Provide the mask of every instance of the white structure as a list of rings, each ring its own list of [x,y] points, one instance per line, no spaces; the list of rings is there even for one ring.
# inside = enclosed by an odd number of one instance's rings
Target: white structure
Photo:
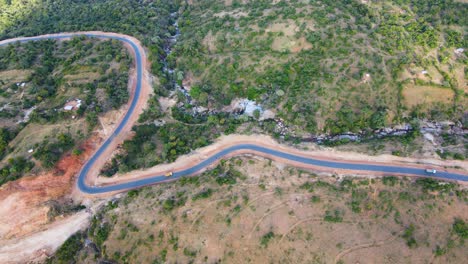
[[[66,105],[64,108],[65,111],[71,111],[73,108],[73,106],[71,105]]]

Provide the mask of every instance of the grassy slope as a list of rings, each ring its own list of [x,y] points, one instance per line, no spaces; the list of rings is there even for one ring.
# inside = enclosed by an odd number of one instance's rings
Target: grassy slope
[[[357,1],[234,1],[212,0],[208,1],[192,1],[192,5],[186,7],[180,22],[182,40],[176,50],[177,66],[196,89],[195,97],[202,104],[218,107],[230,103],[234,97],[250,97],[273,109],[299,132],[303,131],[312,132],[324,130],[336,133],[365,128],[374,128],[391,123],[397,123],[414,110],[413,116],[426,117],[434,119],[460,119],[466,106],[465,75],[466,56],[456,57],[453,49],[467,46],[465,37],[467,24],[464,14],[468,7],[465,3],[447,1],[435,7],[425,1],[373,1],[369,4],[362,4]],[[418,91],[402,89],[416,82]],[[424,68],[430,72],[426,77],[419,74]],[[411,95],[417,98],[404,98],[405,93]],[[431,100],[417,100],[426,96]]]
[[[308,135],[307,132],[323,132],[340,133],[370,128],[374,129],[402,122],[411,122],[415,117],[439,120],[462,119],[463,110],[467,107],[464,90],[466,55],[456,56],[453,49],[464,45],[466,22],[460,15],[460,10],[466,9],[466,5],[450,2],[441,6],[441,11],[435,11],[420,1],[391,3],[374,1],[369,5],[360,4],[355,1],[284,1],[280,2],[262,1],[192,1],[181,9],[179,23],[181,35],[168,59],[169,65],[177,68],[174,76],[161,76],[161,88],[168,83],[164,77],[170,77],[185,85],[198,105],[220,108],[231,103],[234,98],[245,97],[256,100],[268,108],[273,109],[292,129],[294,136]],[[124,151],[105,167],[104,174],[111,175],[118,171],[125,172],[135,168],[151,166],[186,152],[183,148],[192,144],[185,142],[177,143],[178,139],[157,141],[161,136],[142,139],[138,135],[124,146]],[[387,142],[375,141],[365,151],[408,156],[418,150],[422,153],[434,153],[432,144],[423,150],[421,145],[398,137]],[[185,96],[171,96],[179,101],[171,117],[184,123],[210,124],[204,118],[198,121],[175,114],[176,110],[192,111],[192,104],[185,101]],[[265,132],[277,135],[275,122],[264,122],[260,125]],[[191,125],[181,124],[177,127],[165,125],[172,133],[183,134]],[[463,138],[449,151],[463,158]],[[213,140],[217,133],[209,137],[195,129],[192,138]],[[158,115],[146,116],[145,121],[161,118],[161,112],[155,111]],[[166,121],[175,121],[166,115]],[[255,122],[245,126],[254,127]],[[154,110],[157,104],[151,104]],[[420,73],[427,69],[427,74]]]
[[[22,175],[20,165],[14,165],[9,159],[23,157],[29,160],[35,153],[28,153],[29,149],[37,149],[45,139],[51,142],[57,141],[57,135],[69,133],[75,143],[81,142],[96,123],[88,116],[103,113],[118,107],[128,99],[127,85],[128,81],[128,70],[131,60],[125,49],[117,42],[90,40],[77,38],[66,42],[44,41],[19,45],[11,45],[0,49],[2,65],[0,69],[0,105],[3,109],[0,119],[3,130],[7,129],[12,134],[5,143],[9,146],[1,154],[1,167],[2,183],[7,176],[10,180]],[[62,111],[66,102],[77,98],[82,99],[82,104],[79,110],[69,111]],[[29,121],[24,119],[29,112]],[[24,82],[24,87],[18,84]],[[58,151],[52,148],[51,152]]]
[[[299,263],[332,263],[340,253],[352,249],[349,253],[342,256],[344,263],[400,263],[404,262],[421,263],[428,259],[434,259],[434,263],[453,263],[467,257],[465,242],[453,230],[454,220],[460,218],[466,220],[466,190],[462,191],[460,187],[429,182],[416,182],[408,179],[387,178],[374,180],[355,178],[337,182],[335,178],[318,176],[291,168],[279,168],[265,160],[234,159],[200,177],[129,192],[126,197],[109,205],[94,221],[88,233],[90,239],[101,248],[101,256],[88,247],[74,257],[78,263],[86,263],[95,257],[115,260],[120,263],[187,263],[191,262],[260,263],[276,262]]]
[[[58,1],[36,0],[14,1],[0,1],[0,40],[18,36],[28,36],[59,32],[91,30],[96,30],[116,32],[128,34],[139,38],[149,50],[149,55],[152,60],[153,73],[157,74],[160,68],[163,39],[168,31],[168,25],[171,23],[169,13],[174,11],[177,7],[177,1],[123,1],[119,0],[107,1],[76,1],[64,0]],[[57,74],[60,78],[60,83],[52,85],[49,83],[47,89],[40,89],[46,92],[56,89],[61,88],[54,100],[46,100],[42,105],[45,109],[37,114],[33,115],[32,119],[42,123],[57,122],[57,116],[61,121],[64,117],[70,119],[71,115],[58,115],[54,112],[48,111],[54,107],[61,107],[65,99],[80,94],[90,89],[86,83],[106,71],[105,64],[100,64],[87,54],[91,47],[79,46],[80,52],[69,52],[71,63],[75,62],[75,66],[66,65],[64,69],[56,69],[52,72],[42,72],[40,76],[51,79]],[[95,97],[91,98],[91,105],[97,113],[122,103],[121,101],[115,102],[106,97],[106,90],[113,94],[118,83],[108,83],[98,89]],[[20,154],[24,154],[31,144],[45,137],[42,132],[51,131],[54,136],[60,132],[77,132],[74,125],[69,128],[61,126],[58,130],[52,127],[39,130],[40,137],[35,137],[36,141],[32,141],[21,146]],[[5,74],[8,84],[17,81],[29,80],[28,72],[6,72]],[[5,133],[1,130],[0,149],[0,155],[4,155],[5,146],[16,133]],[[17,51],[12,51],[13,55],[22,55],[16,64],[25,69],[24,64],[29,62],[23,58],[36,58],[35,52],[28,52],[26,47],[27,57]],[[16,165],[2,170],[2,174],[11,175],[11,170],[16,170]],[[92,124],[97,123],[97,115],[93,114],[86,118]],[[21,112],[16,110],[6,117],[12,119],[19,116]],[[106,59],[112,68],[118,69],[118,65]],[[110,80],[120,82],[121,78],[111,76]],[[85,126],[78,124],[79,130],[86,130]],[[86,61],[76,61],[82,58],[84,54]],[[14,126],[14,120],[6,125]],[[3,71],[5,64],[2,63],[0,67]],[[40,64],[45,62],[38,60],[34,61]],[[119,71],[126,72],[128,68],[124,68]],[[7,96],[14,97],[9,91]],[[71,59],[72,54],[78,56]],[[28,138],[26,134],[20,138]],[[80,87],[74,84],[82,83]],[[115,55],[110,54],[111,60]],[[38,97],[31,100],[43,99]],[[77,65],[84,62],[86,65]],[[17,77],[10,78],[12,74]],[[26,109],[32,105],[27,104]],[[87,116],[90,111],[86,110]],[[6,57],[2,55],[2,60]]]

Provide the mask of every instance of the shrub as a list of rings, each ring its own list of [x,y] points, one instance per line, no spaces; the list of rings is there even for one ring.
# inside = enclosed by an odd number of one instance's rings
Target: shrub
[[[455,218],[452,228],[453,228],[453,232],[459,236],[460,238],[464,239],[468,238],[468,225],[464,220],[459,218]]]
[[[194,201],[201,199],[205,199],[211,197],[211,196],[213,192],[213,190],[209,188],[207,189],[202,191],[197,194],[195,194],[192,198],[193,202]]]
[[[261,245],[266,248],[271,240],[275,237],[275,234],[271,231],[261,237],[260,242]]]
[[[324,221],[336,223],[342,222],[343,220],[343,214],[340,210],[336,209],[333,213],[329,211],[326,211],[326,213],[324,217]]]
[[[410,224],[405,230],[402,236],[406,241],[408,247],[412,248],[417,247],[417,243],[414,237],[414,234],[415,228],[413,224]]]
[[[398,178],[397,178],[393,176],[386,176],[382,178],[382,181],[384,185],[391,186],[396,186],[394,185],[398,182]]]
[[[317,196],[315,195],[311,197],[311,202],[314,203],[319,203],[321,200],[320,196]]]
[[[24,159],[26,158],[20,157],[15,157],[17,158],[13,158],[9,159],[7,165],[0,169],[0,186],[6,183],[6,182],[15,180],[19,178],[31,170],[34,166],[34,162]]]
[[[75,263],[76,261],[76,253],[80,251],[83,247],[83,245],[84,235],[80,232],[78,232],[67,239],[57,251],[52,259],[51,263]]]

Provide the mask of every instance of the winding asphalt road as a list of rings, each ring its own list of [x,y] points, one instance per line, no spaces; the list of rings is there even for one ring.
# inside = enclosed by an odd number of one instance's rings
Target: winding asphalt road
[[[181,177],[194,174],[211,165],[230,153],[241,150],[248,150],[304,164],[337,169],[373,172],[391,175],[404,175],[428,177],[432,177],[441,179],[468,182],[468,175],[441,171],[434,175],[427,174],[424,169],[418,168],[377,165],[362,163],[361,164],[321,160],[309,158],[276,150],[253,144],[241,144],[223,149],[194,166],[183,170],[175,171],[171,177],[167,177],[163,175],[155,175],[155,176],[123,183],[101,186],[91,186],[86,183],[86,179],[89,172],[97,160],[121,131],[128,122],[134,111],[141,91],[143,74],[142,57],[136,44],[130,40],[123,37],[84,33],[69,33],[71,34],[48,35],[35,37],[21,38],[10,41],[3,41],[0,46],[3,46],[17,41],[22,42],[34,41],[48,39],[65,39],[77,36],[84,36],[92,38],[109,39],[113,39],[121,41],[131,46],[134,51],[136,60],[137,79],[136,88],[128,110],[124,117],[112,134],[105,141],[93,155],[85,164],[79,174],[77,185],[80,191],[89,194],[100,194],[110,192],[115,192],[138,188],[149,185],[177,179]]]

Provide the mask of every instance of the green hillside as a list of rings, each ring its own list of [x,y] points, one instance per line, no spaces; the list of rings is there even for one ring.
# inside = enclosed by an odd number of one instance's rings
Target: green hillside
[[[207,1],[193,1],[183,9],[179,24],[181,28],[181,41],[173,55],[180,70],[191,87],[193,96],[201,105],[217,108],[230,104],[233,99],[239,97],[252,99],[273,110],[298,132],[324,132],[339,133],[379,127],[403,122],[415,117],[437,120],[461,120],[467,105],[466,70],[467,58],[465,53],[455,54],[456,48],[467,48],[466,35],[468,4],[460,1],[356,1],[352,0],[314,1],[238,1],[211,0]]]

